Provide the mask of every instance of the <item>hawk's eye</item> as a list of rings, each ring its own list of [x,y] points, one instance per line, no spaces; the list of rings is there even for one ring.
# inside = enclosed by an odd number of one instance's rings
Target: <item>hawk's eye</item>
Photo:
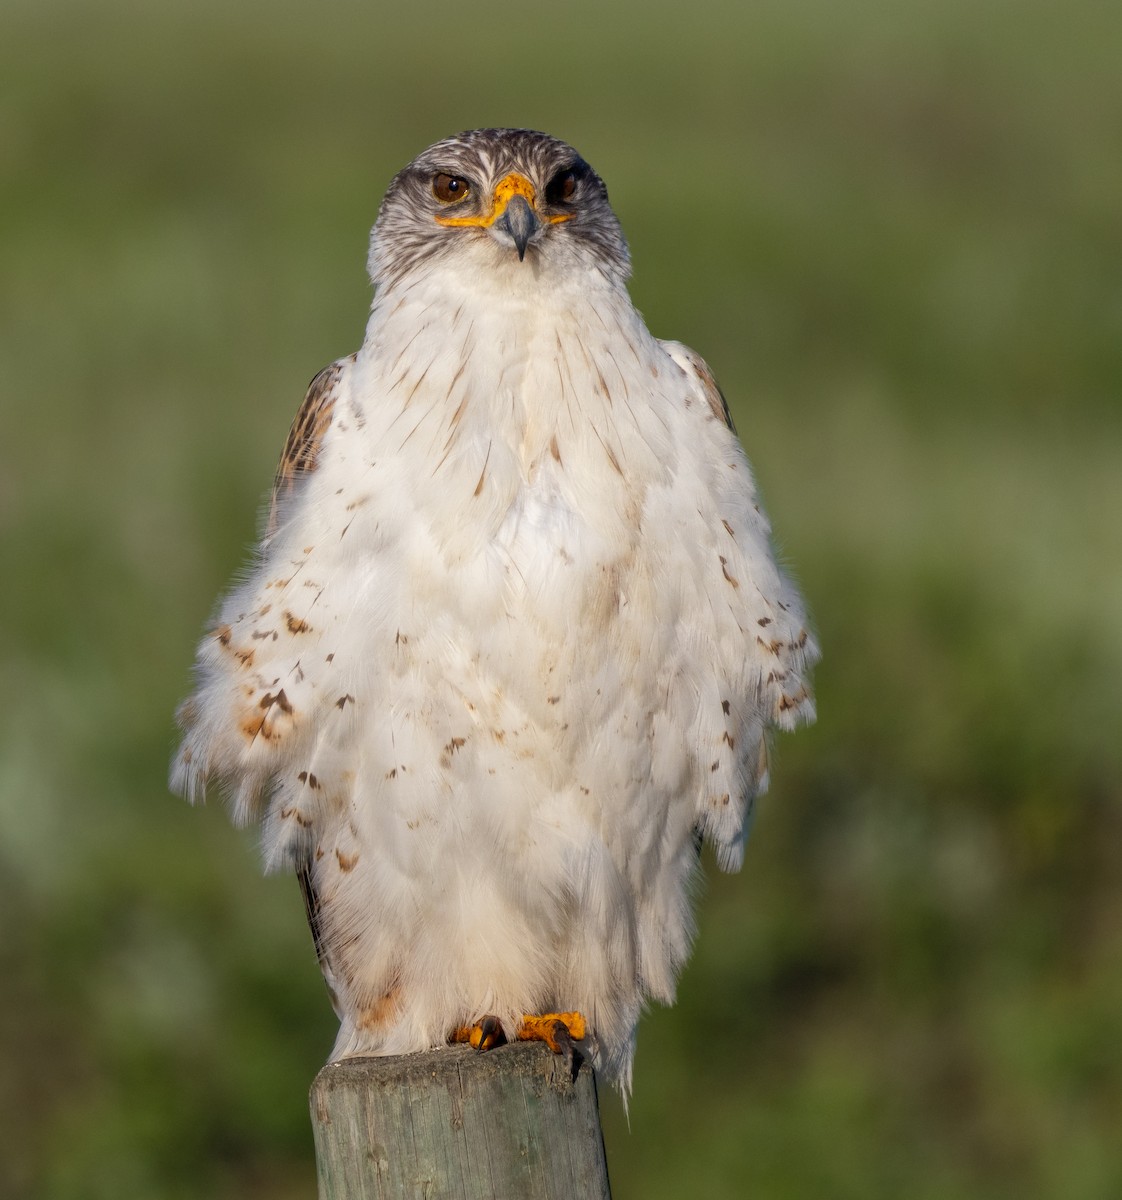
[[[575,194],[577,186],[577,172],[572,168],[560,171],[550,180],[545,189],[545,194],[547,202],[552,205],[564,204],[571,200]]]
[[[469,180],[444,173],[439,173],[433,178],[432,189],[437,200],[443,204],[449,204],[462,200],[468,196],[471,190]]]

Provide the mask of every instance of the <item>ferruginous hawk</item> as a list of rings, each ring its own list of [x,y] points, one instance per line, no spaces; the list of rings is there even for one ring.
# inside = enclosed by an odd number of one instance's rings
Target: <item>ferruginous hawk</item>
[[[260,820],[266,867],[299,875],[320,960],[341,1026],[332,1057],[421,1051],[457,1038],[485,1046],[506,1036],[541,1036],[555,1046],[586,1034],[594,1063],[627,1090],[638,1016],[648,998],[669,1003],[692,939],[691,882],[705,840],[726,870],[739,868],[754,798],[767,784],[767,734],[814,717],[808,672],[818,656],[799,594],[778,565],[749,465],[711,372],[691,349],[652,337],[626,292],[630,255],[599,175],[568,145],[538,132],[488,129],[464,133],[431,146],[391,181],[370,240],[369,267],[375,292],[363,347],[314,378],[284,447],[264,536],[248,574],[226,597],[198,652],[196,690],[179,711],[185,739],[173,762],[171,788],[195,801],[213,784],[228,794],[237,823]]]

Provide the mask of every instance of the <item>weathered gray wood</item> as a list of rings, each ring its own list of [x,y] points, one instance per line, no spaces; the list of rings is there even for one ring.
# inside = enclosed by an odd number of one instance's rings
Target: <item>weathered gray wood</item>
[[[517,1043],[479,1054],[464,1045],[404,1057],[352,1059],[326,1066],[313,1083],[310,1098],[321,1200],[611,1200],[594,1077],[590,1064],[555,1054],[541,1043]]]

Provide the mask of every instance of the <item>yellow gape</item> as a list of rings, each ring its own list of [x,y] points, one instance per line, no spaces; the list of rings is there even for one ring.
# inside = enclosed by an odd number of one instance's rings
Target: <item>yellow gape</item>
[[[489,227],[502,216],[511,200],[516,196],[522,196],[534,209],[536,193],[532,183],[523,175],[516,173],[509,173],[495,187],[489,212],[467,217],[448,217],[436,214],[435,221],[446,226],[470,226]],[[540,217],[545,223],[559,223],[571,219],[572,214],[559,214]]]

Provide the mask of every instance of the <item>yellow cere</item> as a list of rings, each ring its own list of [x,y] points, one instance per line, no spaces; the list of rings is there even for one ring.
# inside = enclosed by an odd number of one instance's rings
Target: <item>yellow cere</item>
[[[498,182],[494,190],[490,210],[479,215],[464,217],[448,217],[436,214],[435,221],[446,226],[471,226],[488,227],[501,217],[510,201],[516,196],[522,196],[531,206],[535,207],[536,192],[531,182],[523,174],[511,173]],[[548,223],[558,223],[571,219],[572,214],[545,215],[542,219]]]

